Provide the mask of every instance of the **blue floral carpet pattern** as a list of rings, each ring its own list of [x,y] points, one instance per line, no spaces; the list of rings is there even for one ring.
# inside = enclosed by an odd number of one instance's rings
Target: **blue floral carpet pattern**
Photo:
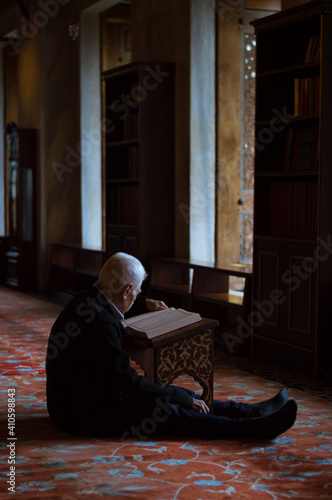
[[[297,400],[299,407],[297,423],[286,433],[275,440],[222,440],[212,441],[180,439],[170,437],[143,441],[111,439],[84,438],[67,434],[56,429],[48,417],[45,396],[45,354],[49,329],[60,309],[58,305],[0,286],[1,382],[0,396],[1,412],[1,445],[0,498],[71,500],[112,498],[150,500],[217,500],[231,497],[235,499],[332,499],[332,402],[327,398],[322,398],[295,388],[289,387],[290,396]],[[231,399],[248,402],[258,401],[274,395],[281,387],[280,383],[240,369],[217,358],[215,362],[214,398]],[[190,377],[184,376],[175,382],[198,392],[200,388]],[[9,403],[15,399],[15,413],[8,413]],[[10,437],[8,425],[15,416],[15,424]]]

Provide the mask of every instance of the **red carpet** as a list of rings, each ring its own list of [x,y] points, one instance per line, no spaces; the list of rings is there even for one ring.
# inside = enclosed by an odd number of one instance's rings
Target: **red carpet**
[[[45,377],[44,362],[48,332],[60,308],[56,305],[6,288],[0,288],[1,380],[1,425],[2,447],[0,478],[0,498],[39,499],[96,499],[113,498],[149,500],[178,500],[197,499],[212,500],[232,497],[236,499],[303,499],[332,498],[332,404],[329,400],[310,395],[297,389],[289,389],[290,396],[297,400],[299,407],[298,420],[292,429],[275,440],[239,440],[205,441],[166,438],[153,441],[125,442],[115,439],[100,439],[75,437],[57,430],[48,417],[45,400]],[[215,397],[221,399],[233,399],[252,402],[271,397],[279,390],[281,384],[215,361]],[[8,398],[15,389],[15,427],[8,428]],[[197,390],[197,384],[186,376],[176,382]],[[15,495],[8,490],[12,483]]]

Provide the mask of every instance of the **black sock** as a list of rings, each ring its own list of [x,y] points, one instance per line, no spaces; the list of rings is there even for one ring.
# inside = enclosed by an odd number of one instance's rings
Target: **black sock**
[[[261,417],[266,416],[279,410],[285,405],[288,400],[288,392],[286,388],[281,389],[273,398],[257,403],[251,404],[252,411],[250,415],[252,417]]]
[[[251,432],[251,437],[266,438],[272,439],[288,430],[295,423],[297,412],[297,403],[293,400],[289,400],[281,409],[277,411],[266,416],[254,418],[252,419]]]
[[[223,430],[222,434],[219,438],[226,437],[232,438],[236,437],[259,438],[272,439],[285,432],[295,423],[297,412],[297,403],[293,400],[289,400],[282,408],[277,411],[266,416],[251,418],[244,418],[230,419],[227,429]]]

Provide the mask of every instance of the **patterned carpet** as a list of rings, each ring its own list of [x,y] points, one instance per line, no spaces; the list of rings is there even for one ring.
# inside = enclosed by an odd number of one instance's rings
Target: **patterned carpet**
[[[250,402],[258,401],[274,395],[282,385],[287,385],[291,396],[297,400],[299,407],[298,419],[294,427],[275,440],[226,440],[210,441],[167,438],[155,440],[123,442],[119,439],[84,438],[70,435],[56,429],[48,417],[45,399],[45,373],[44,362],[49,329],[60,309],[60,305],[40,298],[0,287],[1,381],[1,443],[0,498],[41,499],[61,500],[114,498],[148,500],[222,499],[232,497],[236,499],[273,499],[292,498],[301,499],[332,498],[332,412],[331,391],[319,383],[265,366],[253,364],[250,360],[230,358],[222,354],[216,356],[214,396],[219,399],[231,399]],[[195,381],[183,375],[176,383],[200,391]],[[13,488],[14,496],[7,488]]]
[[[326,385],[323,381],[317,380],[283,369],[271,365],[253,361],[249,358],[229,356],[219,352],[218,357],[220,363],[252,373],[264,378],[278,382],[283,386],[285,386],[298,389],[312,395],[332,401],[332,386]]]

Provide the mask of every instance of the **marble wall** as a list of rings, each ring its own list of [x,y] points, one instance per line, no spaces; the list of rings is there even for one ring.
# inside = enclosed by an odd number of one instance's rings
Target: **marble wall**
[[[68,33],[68,21],[70,17],[70,6],[65,5],[60,11],[58,15],[51,19],[46,29],[41,32],[40,61],[41,76],[40,82],[40,195],[41,233],[40,244],[42,259],[42,276],[46,275],[49,268],[49,256],[52,243],[62,243],[80,245],[81,241],[80,161],[80,152],[78,147],[80,140],[80,128],[79,45],[77,40],[71,40]]]
[[[10,68],[11,78],[6,80],[5,93],[5,122],[14,121],[22,128],[30,127],[38,129],[38,179],[35,203],[37,204],[39,287],[43,288],[47,285],[51,244],[59,242],[79,245],[81,241],[80,214],[80,169],[78,156],[70,157],[67,150],[76,151],[79,140],[79,47],[77,42],[70,39],[67,26],[72,9],[67,0],[53,3],[53,10],[47,10],[35,1],[30,2],[30,22],[29,27],[23,22],[21,15],[19,22],[19,35],[26,38],[25,43],[17,43],[12,35],[13,42],[4,50],[4,69]]]

